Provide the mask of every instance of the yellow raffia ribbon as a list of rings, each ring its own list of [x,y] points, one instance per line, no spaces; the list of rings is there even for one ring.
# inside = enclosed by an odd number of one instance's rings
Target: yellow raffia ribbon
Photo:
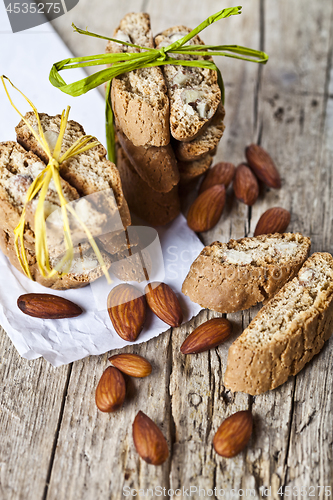
[[[28,189],[19,224],[14,230],[15,238],[15,249],[20,264],[27,277],[33,280],[29,267],[26,252],[24,246],[24,236],[26,209],[28,203],[34,199],[39,192],[38,203],[35,212],[35,251],[37,263],[42,276],[50,278],[57,274],[60,278],[69,272],[72,262],[74,253],[67,211],[77,220],[85,232],[89,242],[94,251],[108,283],[112,283],[109,274],[99,249],[91,233],[87,227],[64,197],[62,190],[59,169],[60,164],[68,159],[101,144],[93,136],[87,135],[80,138],[60,157],[63,138],[67,123],[70,107],[63,111],[61,117],[60,132],[52,154],[44,134],[37,109],[34,105],[6,76],[2,75],[1,80],[10,103],[18,113],[47,155],[49,160],[47,166],[38,175]],[[53,179],[60,202],[63,220],[63,227],[66,250],[65,255],[55,268],[51,268],[49,261],[49,256],[46,237],[46,228],[44,208],[44,204],[50,182]],[[13,103],[6,86],[5,79],[9,82],[13,88],[19,92],[29,104],[33,110],[38,124],[38,134]],[[64,271],[60,273],[57,268],[61,270],[64,266]]]

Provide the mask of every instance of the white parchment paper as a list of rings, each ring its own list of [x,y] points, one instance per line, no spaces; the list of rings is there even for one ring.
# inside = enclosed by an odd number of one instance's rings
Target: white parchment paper
[[[120,283],[116,278],[110,286],[103,277],[96,283],[79,290],[51,291],[31,281],[10,265],[8,260],[0,251],[0,323],[6,331],[21,356],[31,360],[42,356],[56,367],[91,355],[96,355],[127,345],[114,331],[106,308],[107,296],[112,287]],[[81,123],[88,134],[94,135],[102,141],[105,136],[104,127],[104,100],[96,89],[79,98],[73,98],[52,87],[48,80],[48,76],[52,63],[73,56],[49,24],[42,25],[24,32],[13,34],[2,3],[0,3],[0,29],[2,46],[7,49],[0,51],[0,73],[5,75],[32,100],[40,112],[45,112],[51,115],[60,113],[67,105],[71,106],[70,118]],[[164,282],[170,285],[179,297],[186,321],[199,312],[201,308],[181,294],[181,285],[189,269],[191,263],[200,252],[203,246],[197,237],[188,227],[184,218],[181,214],[175,221],[162,228],[157,228],[162,249],[164,265],[160,271],[164,277]],[[22,294],[31,292],[40,293],[53,293],[64,297],[80,305],[85,312],[77,318],[57,320],[45,320],[33,318],[23,314],[17,307],[17,298]],[[0,87],[0,106],[2,118],[0,122],[0,142],[7,140],[15,140],[15,127],[20,119],[9,103],[4,91]],[[145,326],[136,343],[144,342],[167,330],[168,326],[149,311]],[[25,102],[12,92],[13,97],[21,112],[25,113],[30,110]],[[74,77],[78,79],[85,76],[84,72],[79,70]],[[29,37],[28,50],[25,40]]]

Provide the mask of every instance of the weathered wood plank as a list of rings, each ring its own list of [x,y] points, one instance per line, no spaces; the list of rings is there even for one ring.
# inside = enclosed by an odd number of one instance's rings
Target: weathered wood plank
[[[0,450],[0,497],[5,500],[11,500],[33,498],[37,500],[42,499],[48,475],[59,419],[61,415],[62,403],[70,368],[66,366],[57,369],[53,367],[43,359],[28,361],[20,357],[5,332],[1,328],[0,335],[0,377],[1,381],[0,414],[1,443]]]

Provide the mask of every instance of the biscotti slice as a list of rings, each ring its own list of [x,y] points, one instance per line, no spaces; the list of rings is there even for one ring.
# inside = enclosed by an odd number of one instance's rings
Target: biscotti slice
[[[13,233],[19,223],[22,213],[28,189],[38,174],[44,170],[46,166],[35,154],[28,152],[16,142],[10,141],[0,144],[0,228]],[[38,201],[38,196],[26,206],[25,231],[24,237],[26,247],[34,249],[35,244],[34,225],[35,225],[34,216]],[[45,218],[47,217],[54,211],[60,207],[60,204],[54,183],[50,182],[44,205]],[[70,185],[65,181],[61,179],[62,190],[65,198],[68,202],[72,202],[78,199],[79,195],[75,188]]]
[[[136,230],[132,225],[124,231],[120,233],[116,232],[112,232],[104,234],[98,237],[98,239],[104,250],[110,254],[116,254],[138,246],[139,244],[139,238],[138,234]]]
[[[99,263],[95,254],[91,248],[83,254],[79,255],[76,252],[69,271],[66,275],[62,276],[58,274],[50,278],[41,276],[34,250],[26,247],[26,252],[27,260],[32,278],[35,281],[46,287],[60,290],[83,287],[94,281],[103,275],[103,271]],[[23,272],[17,257],[14,246],[14,236],[12,232],[6,231],[0,229],[0,248],[7,257],[12,265],[21,272]],[[110,268],[112,261],[109,255],[102,251],[101,253],[106,269]],[[61,256],[54,259],[50,258],[51,267],[55,267],[61,260]]]
[[[209,168],[213,160],[213,156],[209,153],[199,159],[191,161],[178,161],[178,165],[180,176],[180,184],[186,184],[197,178],[205,173]]]
[[[170,142],[169,119],[169,100],[167,94],[167,89],[161,69],[156,67],[138,69],[121,75],[113,79],[111,93],[112,105],[116,123],[135,146],[165,146]],[[147,47],[154,48],[149,15],[144,13],[130,13],[124,17],[115,31],[113,37],[123,41]],[[116,53],[123,52],[140,52],[136,48],[118,44],[110,41],[106,48],[106,52]]]
[[[282,384],[292,375],[296,375],[322,348],[324,344],[331,336],[333,329],[333,257],[327,253],[315,253],[304,264],[295,278],[289,282],[263,307],[237,340],[229,348],[227,367],[224,379],[225,386],[233,391],[241,391],[252,395],[256,395],[275,388]]]
[[[171,144],[164,146],[157,147],[153,146],[135,146],[119,128],[117,134],[118,139],[127,156],[130,160],[135,169],[141,178],[154,190],[160,192],[169,192],[179,181],[179,173],[177,163]]]
[[[223,121],[225,115],[224,106],[220,103],[219,107],[211,121],[202,132],[196,138],[189,142],[182,142],[178,141],[174,143],[174,148],[177,159],[181,161],[190,161],[197,160],[208,154],[213,152],[217,147],[222,137],[225,127]]]
[[[160,193],[153,190],[149,185],[145,183],[137,173],[127,157],[121,147],[117,147],[117,163],[121,177],[124,191],[127,200],[128,200],[131,211],[153,226],[165,225],[170,222],[178,216],[180,212],[180,203],[177,186],[167,193]]]
[[[101,145],[97,146],[67,160],[60,165],[60,174],[69,184],[75,187],[81,197],[97,193],[96,198],[100,197],[103,203],[107,202],[107,210],[110,216],[119,212],[124,229],[131,223],[130,216],[127,204],[123,194],[119,173],[115,165],[106,159],[106,149]],[[24,148],[34,153],[47,163],[48,159],[34,136],[26,125],[22,120],[16,128],[17,140]],[[51,116],[40,112],[39,116],[44,133],[51,149],[54,149],[60,129],[61,115]],[[85,134],[83,127],[75,121],[70,120],[67,124],[63,139],[62,145],[61,154],[65,153],[73,143]],[[24,116],[31,126],[38,132],[37,120],[33,112],[29,112]],[[102,191],[113,190],[113,197],[111,194],[106,196]]]
[[[310,249],[310,239],[298,233],[289,233],[281,234],[274,234],[236,240],[231,240],[227,243],[215,242],[204,248],[198,257],[193,263],[182,287],[182,292],[195,302],[206,308],[223,313],[229,313],[246,309],[272,297],[288,280],[294,277],[308,256]]]
[[[170,102],[170,121],[171,133],[174,138],[179,141],[189,141],[193,139],[201,132],[203,127],[212,119],[221,101],[221,93],[217,81],[217,75],[216,71],[197,67],[193,67],[173,65],[163,65],[163,72],[168,89],[168,94]],[[155,37],[155,43],[157,48],[165,47],[187,35],[191,30],[184,26],[175,26],[164,31]],[[188,60],[203,60],[205,57],[175,54],[171,54],[174,58]],[[186,44],[204,44],[198,35],[197,35]]]

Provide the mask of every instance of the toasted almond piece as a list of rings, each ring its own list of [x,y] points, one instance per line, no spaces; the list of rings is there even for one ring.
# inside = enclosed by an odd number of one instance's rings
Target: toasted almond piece
[[[180,349],[183,354],[191,354],[203,352],[213,348],[224,342],[230,335],[232,330],[231,322],[224,318],[215,318],[205,322],[195,329],[184,341]]]
[[[135,418],[132,429],[134,445],[141,458],[149,464],[156,465],[161,465],[166,461],[169,455],[168,445],[163,434],[156,424],[145,414],[141,411],[139,411]]]
[[[249,441],[252,432],[253,422],[252,415],[250,410],[237,412],[224,420],[214,436],[213,443],[215,451],[220,455],[227,458],[230,458],[235,456],[243,450]]]
[[[96,404],[99,410],[103,412],[113,412],[120,408],[124,401],[126,393],[126,387],[124,377],[118,369],[114,367],[108,367],[103,373],[101,378],[96,388],[95,399]]]
[[[107,302],[108,312],[113,325],[118,335],[125,340],[131,342],[135,341],[143,328],[146,316],[146,300],[140,290],[129,284],[122,284],[113,288],[109,294]]]
[[[22,312],[30,316],[45,319],[57,319],[77,317],[82,313],[82,308],[70,301],[62,297],[50,294],[38,293],[28,293],[20,296],[17,300],[17,305]]]
[[[248,163],[250,167],[259,179],[263,181],[266,186],[273,188],[281,188],[281,180],[280,176],[272,159],[268,153],[260,146],[255,144],[251,144],[246,148],[245,152]]]
[[[199,190],[199,194],[200,194],[211,187],[222,184],[227,188],[232,181],[235,175],[236,167],[232,163],[224,162],[220,162],[207,171]]]
[[[110,357],[109,360],[112,364],[122,372],[133,377],[139,378],[149,376],[152,370],[152,365],[143,357],[136,354],[124,353],[116,355]]]
[[[172,327],[176,327],[180,326],[183,320],[183,313],[178,299],[174,291],[167,284],[158,282],[152,282],[145,287],[146,299],[149,307],[160,319]]]
[[[241,164],[237,167],[233,183],[233,187],[235,194],[236,198],[244,203],[249,206],[252,206],[256,201],[258,197],[259,193],[259,187],[258,182],[255,176],[251,170],[246,164]]]
[[[257,236],[263,234],[284,233],[289,225],[291,216],[289,211],[283,208],[279,207],[272,207],[263,213],[260,218],[257,224],[254,232],[254,236]]]
[[[202,232],[210,230],[216,225],[220,218],[224,208],[226,195],[225,189],[225,185],[216,185],[201,193],[191,206],[187,216],[187,222],[189,227],[196,232]]]

